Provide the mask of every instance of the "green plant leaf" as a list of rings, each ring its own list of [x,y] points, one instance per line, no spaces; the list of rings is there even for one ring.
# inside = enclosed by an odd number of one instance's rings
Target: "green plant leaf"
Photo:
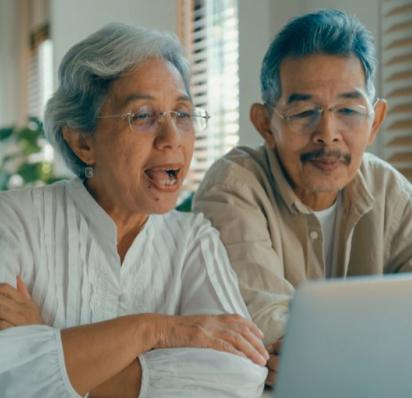
[[[10,178],[10,176],[9,174],[5,172],[0,170],[0,190],[6,190],[8,187],[8,182]]]
[[[29,128],[30,128],[37,131],[39,135],[40,136],[44,137],[45,136],[44,131],[43,124],[38,118],[34,116],[30,116],[28,119],[29,121]]]
[[[0,189],[7,189],[11,176],[16,174],[22,177],[24,184],[31,184],[37,182],[51,183],[62,179],[55,176],[52,163],[47,161],[33,162],[36,157],[31,155],[39,153],[42,151],[44,143],[44,132],[42,123],[38,118],[29,117],[27,126],[21,128],[13,127],[5,127],[0,129],[0,141],[4,141],[8,140],[7,145],[11,145],[14,149],[12,153],[8,150],[0,159]]]
[[[31,164],[27,163],[23,163],[19,168],[17,172],[23,179],[26,183],[30,183],[34,182],[38,180],[38,177],[39,163],[35,163]]]
[[[17,137],[19,142],[28,142],[32,144],[36,144],[39,137],[41,137],[41,131],[32,129],[27,127],[26,127],[19,129],[17,132]]]
[[[20,143],[22,150],[23,154],[26,156],[30,155],[34,153],[37,153],[41,151],[41,147],[38,144],[36,140],[36,142],[26,141],[21,141]]]
[[[8,127],[4,128],[0,128],[0,141],[2,141],[6,140],[12,136],[14,129],[13,127]]]

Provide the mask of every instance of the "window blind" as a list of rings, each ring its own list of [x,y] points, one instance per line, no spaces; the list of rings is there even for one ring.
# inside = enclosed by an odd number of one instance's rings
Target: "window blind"
[[[48,27],[44,27],[36,31],[36,33],[40,32],[41,34],[31,33],[31,39],[28,76],[28,112],[29,116],[34,116],[40,119],[42,118],[44,109],[47,99],[51,96],[53,88],[53,74],[52,67],[53,63],[52,56],[52,45],[51,41],[48,37]]]
[[[238,143],[239,119],[238,49],[238,27],[237,0],[181,0],[179,8],[179,33],[182,44],[185,48],[192,67],[191,89],[195,105],[206,109],[211,116],[208,127],[205,131],[197,134],[192,166],[187,178],[186,189],[190,191],[195,191],[206,171],[214,161],[225,153]]]
[[[381,51],[382,63],[382,89],[384,97],[388,100],[389,109],[387,119],[384,126],[384,157],[412,182],[412,1],[399,0],[381,1],[381,30],[382,46]]]

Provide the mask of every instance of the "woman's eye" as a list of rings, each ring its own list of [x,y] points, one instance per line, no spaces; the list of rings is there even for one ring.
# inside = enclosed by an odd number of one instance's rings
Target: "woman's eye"
[[[147,111],[141,111],[132,114],[132,121],[144,121],[152,119],[153,115],[153,112]]]

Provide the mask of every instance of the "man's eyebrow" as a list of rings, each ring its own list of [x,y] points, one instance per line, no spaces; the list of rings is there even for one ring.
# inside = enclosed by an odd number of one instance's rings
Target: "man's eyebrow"
[[[342,93],[337,96],[343,98],[348,99],[355,99],[364,98],[364,95],[360,92],[362,91],[354,90],[354,91]]]
[[[313,98],[313,96],[309,94],[297,93],[293,93],[289,95],[287,99],[287,104],[291,104],[292,103],[301,101],[305,101],[309,100]]]
[[[313,95],[309,94],[301,93],[291,93],[287,99],[287,104],[289,104],[301,101],[307,101],[313,99]],[[337,95],[339,98],[350,99],[355,99],[364,98],[364,94],[359,90],[353,90],[353,91],[341,93]]]

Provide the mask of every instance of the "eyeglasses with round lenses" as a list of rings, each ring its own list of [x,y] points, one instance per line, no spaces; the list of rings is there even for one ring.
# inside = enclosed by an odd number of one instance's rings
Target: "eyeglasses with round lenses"
[[[315,131],[321,120],[322,115],[326,112],[331,112],[334,116],[339,129],[343,131],[359,129],[358,128],[363,126],[364,124],[374,113],[373,107],[356,103],[344,103],[328,108],[324,108],[320,106],[312,105],[307,105],[295,107],[286,110],[282,114],[275,106],[274,111],[288,126],[293,132],[300,133],[312,133]]]
[[[170,117],[178,131],[182,133],[191,132],[200,132],[206,129],[210,117],[207,112],[207,111],[201,108],[195,108],[191,111],[167,111],[159,112],[149,107],[143,107],[135,112],[130,112],[119,115],[108,115],[98,117],[100,118],[118,118],[127,119],[129,125],[132,130],[139,133],[152,132],[156,131],[160,122],[163,122],[166,117]]]

